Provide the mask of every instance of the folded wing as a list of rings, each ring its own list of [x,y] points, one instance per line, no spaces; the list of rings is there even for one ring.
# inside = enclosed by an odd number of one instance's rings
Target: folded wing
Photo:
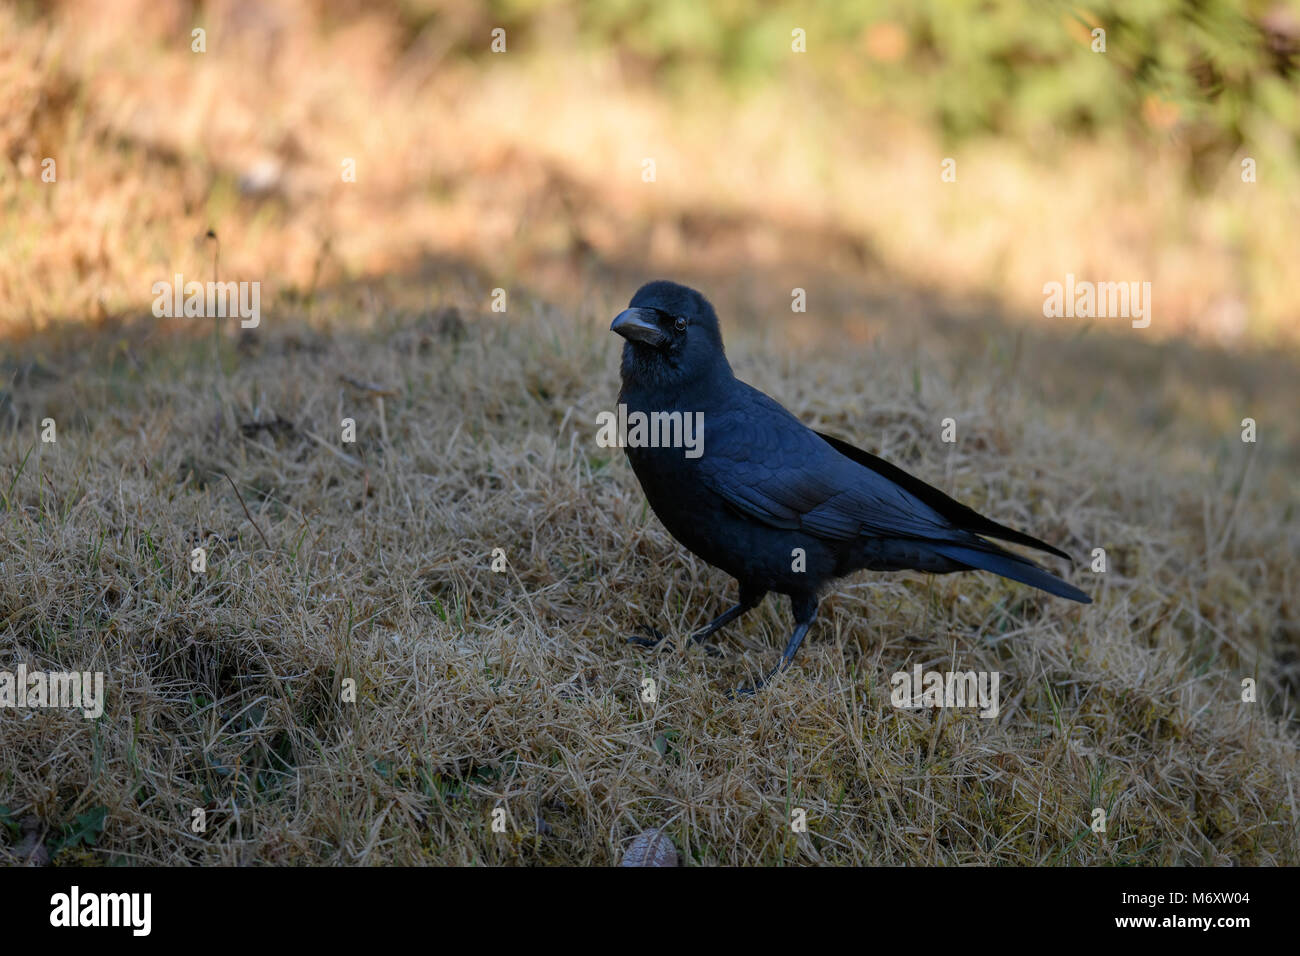
[[[810,430],[777,403],[756,390],[747,389],[745,401],[706,418],[705,451],[698,465],[701,482],[743,515],[773,527],[801,531],[828,540],[848,540],[858,536],[924,541],[931,551],[971,569],[987,570],[1073,600],[1090,603],[1088,596],[1025,559],[983,539],[982,535],[1029,546],[1069,559],[1065,553],[1037,539],[993,521],[893,465],[839,439]]]

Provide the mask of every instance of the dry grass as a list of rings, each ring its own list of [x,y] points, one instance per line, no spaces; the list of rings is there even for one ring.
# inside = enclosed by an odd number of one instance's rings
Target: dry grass
[[[512,58],[477,75],[419,43],[403,57],[384,17],[351,16],[321,31],[312,3],[276,5],[278,40],[267,47],[261,5],[209,3],[210,53],[194,60],[182,5],[96,4],[29,25],[0,7],[0,201],[16,215],[0,244],[0,667],[104,670],[110,698],[104,717],[0,709],[0,854],[41,843],[61,863],[611,863],[642,828],[664,826],[688,861],[707,863],[1299,864],[1296,692],[1300,685],[1299,379],[1294,349],[1294,193],[1174,195],[1172,164],[1081,147],[1047,172],[995,144],[961,158],[962,192],[939,192],[936,146],[895,118],[863,130],[821,112],[819,91],[794,88],[798,109],[718,106],[704,90],[683,113],[607,63]],[[680,636],[726,606],[733,584],[680,549],[651,515],[621,454],[595,446],[595,415],[615,402],[617,347],[607,321],[640,281],[663,274],[699,285],[717,302],[737,372],[816,425],[859,441],[983,510],[1084,557],[1106,547],[1109,571],[1072,574],[1098,600],[1085,609],[988,576],[858,576],[829,596],[795,669],[754,700],[728,701],[724,693],[770,666],[789,632],[789,609],[775,598],[720,637],[720,659],[693,648],[649,655],[624,640],[648,622]],[[1064,274],[1151,279],[1168,291],[1149,337],[1116,325],[1034,321],[1042,283]],[[154,279],[210,276],[209,226],[221,234],[221,278],[263,282],[263,326],[250,335],[178,322],[148,316]],[[916,665],[1001,672],[1003,712],[995,722],[961,711],[899,711],[888,703],[889,675]],[[660,152],[657,192],[638,182],[646,142]],[[61,156],[57,188],[32,180],[45,154]],[[75,845],[65,833],[103,811],[104,830]],[[790,287],[809,289],[810,315],[789,320]],[[272,188],[249,193],[241,175],[275,167]],[[340,377],[392,389],[382,407]],[[339,157],[357,157],[360,182],[338,183]],[[489,289],[510,289],[508,313],[488,312]],[[1258,445],[1238,440],[1244,416],[1261,423]],[[958,444],[939,442],[939,421],[958,420]],[[1241,678],[1259,681],[1259,703],[1240,702]],[[209,552],[205,576],[187,567],[196,544]],[[357,419],[357,444],[339,442],[341,418]],[[790,832],[793,807],[808,811],[809,834]],[[1095,806],[1110,814],[1104,838],[1089,830]],[[58,422],[57,444],[37,440],[43,418]],[[489,830],[495,806],[510,813],[505,835]],[[659,702],[640,701],[642,678],[658,681]],[[208,809],[207,833],[188,829],[196,807]],[[788,136],[788,116],[803,116],[808,135]]]
[[[1215,467],[1166,467],[1166,439],[1148,430],[1123,438],[1080,425],[1074,409],[1013,378],[960,377],[948,363],[877,343],[848,353],[784,348],[780,327],[731,334],[736,366],[807,419],[858,438],[997,515],[1084,555],[1097,543],[1109,550],[1108,574],[1077,573],[1098,600],[1086,610],[987,576],[862,576],[834,592],[796,669],[755,700],[727,701],[724,692],[770,665],[789,627],[788,607],[773,600],[723,637],[721,660],[694,649],[648,655],[623,640],[648,620],[680,635],[718,612],[733,585],[683,552],[652,517],[621,455],[594,446],[594,414],[613,404],[617,347],[602,325],[622,290],[594,296],[576,315],[518,293],[507,316],[485,312],[456,272],[346,289],[281,319],[244,347],[227,338],[217,370],[208,338],[145,325],[25,364],[6,450],[2,634],[28,667],[104,669],[111,705],[98,723],[58,712],[0,713],[0,784],[13,814],[31,814],[53,831],[101,805],[109,822],[95,849],[64,850],[62,859],[218,863],[611,862],[639,829],[664,825],[689,859],[703,863],[1296,863],[1295,526],[1271,513],[1278,458],[1264,447],[1225,446]],[[888,703],[888,675],[915,665],[1001,671],[1004,711],[996,722],[953,711],[899,712]],[[1020,347],[1046,378],[1072,361],[1057,343],[1032,341]],[[374,401],[339,381],[340,374],[390,387],[383,443]],[[37,417],[60,421],[59,442],[29,450]],[[936,421],[951,413],[963,424],[958,447],[940,444]],[[187,556],[197,540],[210,549],[207,575],[190,574]],[[200,837],[186,830],[193,807],[209,808],[210,830]],[[1260,680],[1261,703],[1240,703],[1240,677]],[[340,418],[357,418],[357,445],[338,444]],[[1087,829],[1097,805],[1111,815],[1105,839]],[[791,833],[789,808],[807,809],[810,834]],[[508,808],[508,833],[489,832],[493,807]],[[638,699],[646,675],[662,689],[657,705]],[[985,323],[989,343],[1010,347],[1014,334]],[[357,704],[340,702],[345,677],[358,681]],[[492,549],[505,549],[509,571],[490,572]],[[223,473],[240,489],[258,533]]]
[[[624,69],[615,56],[570,49],[562,35],[525,44],[484,64],[466,64],[446,48],[489,30],[486,12],[452,3],[437,30],[406,38],[388,12],[331,17],[317,0],[213,0],[198,19],[182,0],[57,3],[57,14],[28,24],[9,7],[0,9],[0,156],[0,204],[17,216],[0,238],[0,326],[20,330],[71,316],[113,319],[148,301],[151,282],[177,272],[207,276],[211,250],[201,237],[214,226],[223,240],[223,274],[281,291],[409,268],[422,252],[469,259],[489,267],[495,284],[520,282],[562,297],[568,262],[593,256],[671,274],[685,264],[733,265],[737,255],[766,271],[838,263],[846,272],[881,267],[907,283],[997,300],[1017,315],[1041,310],[1044,284],[1073,274],[1098,281],[1150,280],[1155,300],[1150,338],[1190,335],[1232,343],[1298,341],[1300,172],[1262,168],[1259,183],[1242,184],[1235,158],[1205,195],[1191,194],[1179,169],[1185,145],[1173,134],[1142,151],[1122,142],[1072,142],[1046,130],[1032,151],[1005,141],[946,146],[910,117],[849,104],[797,65],[751,100],[738,102],[698,84],[684,103]],[[191,53],[189,30],[198,21],[208,29],[208,52]],[[942,182],[939,163],[948,154],[957,160],[957,183]],[[58,185],[38,179],[45,157],[58,159]],[[657,161],[657,182],[642,184],[642,161]],[[357,182],[342,182],[342,159],[356,160]]]

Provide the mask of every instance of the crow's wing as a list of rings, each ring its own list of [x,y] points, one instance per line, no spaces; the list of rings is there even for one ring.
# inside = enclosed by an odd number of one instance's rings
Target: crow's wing
[[[831,445],[836,451],[893,482],[940,514],[953,526],[977,534],[1034,548],[1073,561],[1067,553],[1032,536],[993,521],[894,465],[834,436],[817,431],[818,436]]]
[[[704,449],[697,467],[701,482],[739,511],[772,527],[800,530],[829,540],[847,540],[860,535],[954,540],[963,537],[942,515],[898,484],[843,455],[768,396],[742,384],[743,391],[734,402],[705,416]]]

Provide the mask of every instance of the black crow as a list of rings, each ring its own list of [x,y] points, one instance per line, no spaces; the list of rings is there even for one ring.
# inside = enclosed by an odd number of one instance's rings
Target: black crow
[[[1035,538],[992,521],[891,464],[840,439],[811,430],[769,396],[738,380],[727,362],[715,310],[700,292],[672,282],[655,281],[641,287],[610,327],[624,339],[619,400],[631,424],[640,414],[654,424],[628,431],[625,452],[653,510],[674,537],[701,558],[738,579],[739,602],[691,637],[698,643],[755,607],[770,590],[789,596],[796,626],[778,665],[759,686],[790,664],[816,615],[819,595],[829,582],[858,570],[891,571],[911,569],[934,573],[985,570],[1081,603],[1092,603],[1083,592],[986,538],[1028,546],[1070,560],[1067,554]],[[696,420],[703,425],[699,447],[665,447],[659,437],[682,439]],[[659,435],[674,427],[678,435]]]

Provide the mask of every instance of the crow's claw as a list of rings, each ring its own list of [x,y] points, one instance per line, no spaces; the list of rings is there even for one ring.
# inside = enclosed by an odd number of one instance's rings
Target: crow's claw
[[[752,697],[769,684],[775,676],[786,669],[788,662],[784,661],[751,687],[741,687],[728,692],[727,696],[728,700],[736,700],[742,697]]]
[[[675,646],[668,636],[653,628],[647,628],[647,635],[637,635],[629,638],[628,643],[649,649],[663,648],[665,650],[671,650]],[[714,645],[705,643],[692,636],[691,641],[699,646],[709,655],[713,657],[723,657],[723,652]]]
[[[671,648],[671,644],[666,635],[656,629],[651,627],[646,629],[647,635],[636,635],[629,638],[628,643],[635,644],[644,648],[653,649],[668,642],[667,647]]]

